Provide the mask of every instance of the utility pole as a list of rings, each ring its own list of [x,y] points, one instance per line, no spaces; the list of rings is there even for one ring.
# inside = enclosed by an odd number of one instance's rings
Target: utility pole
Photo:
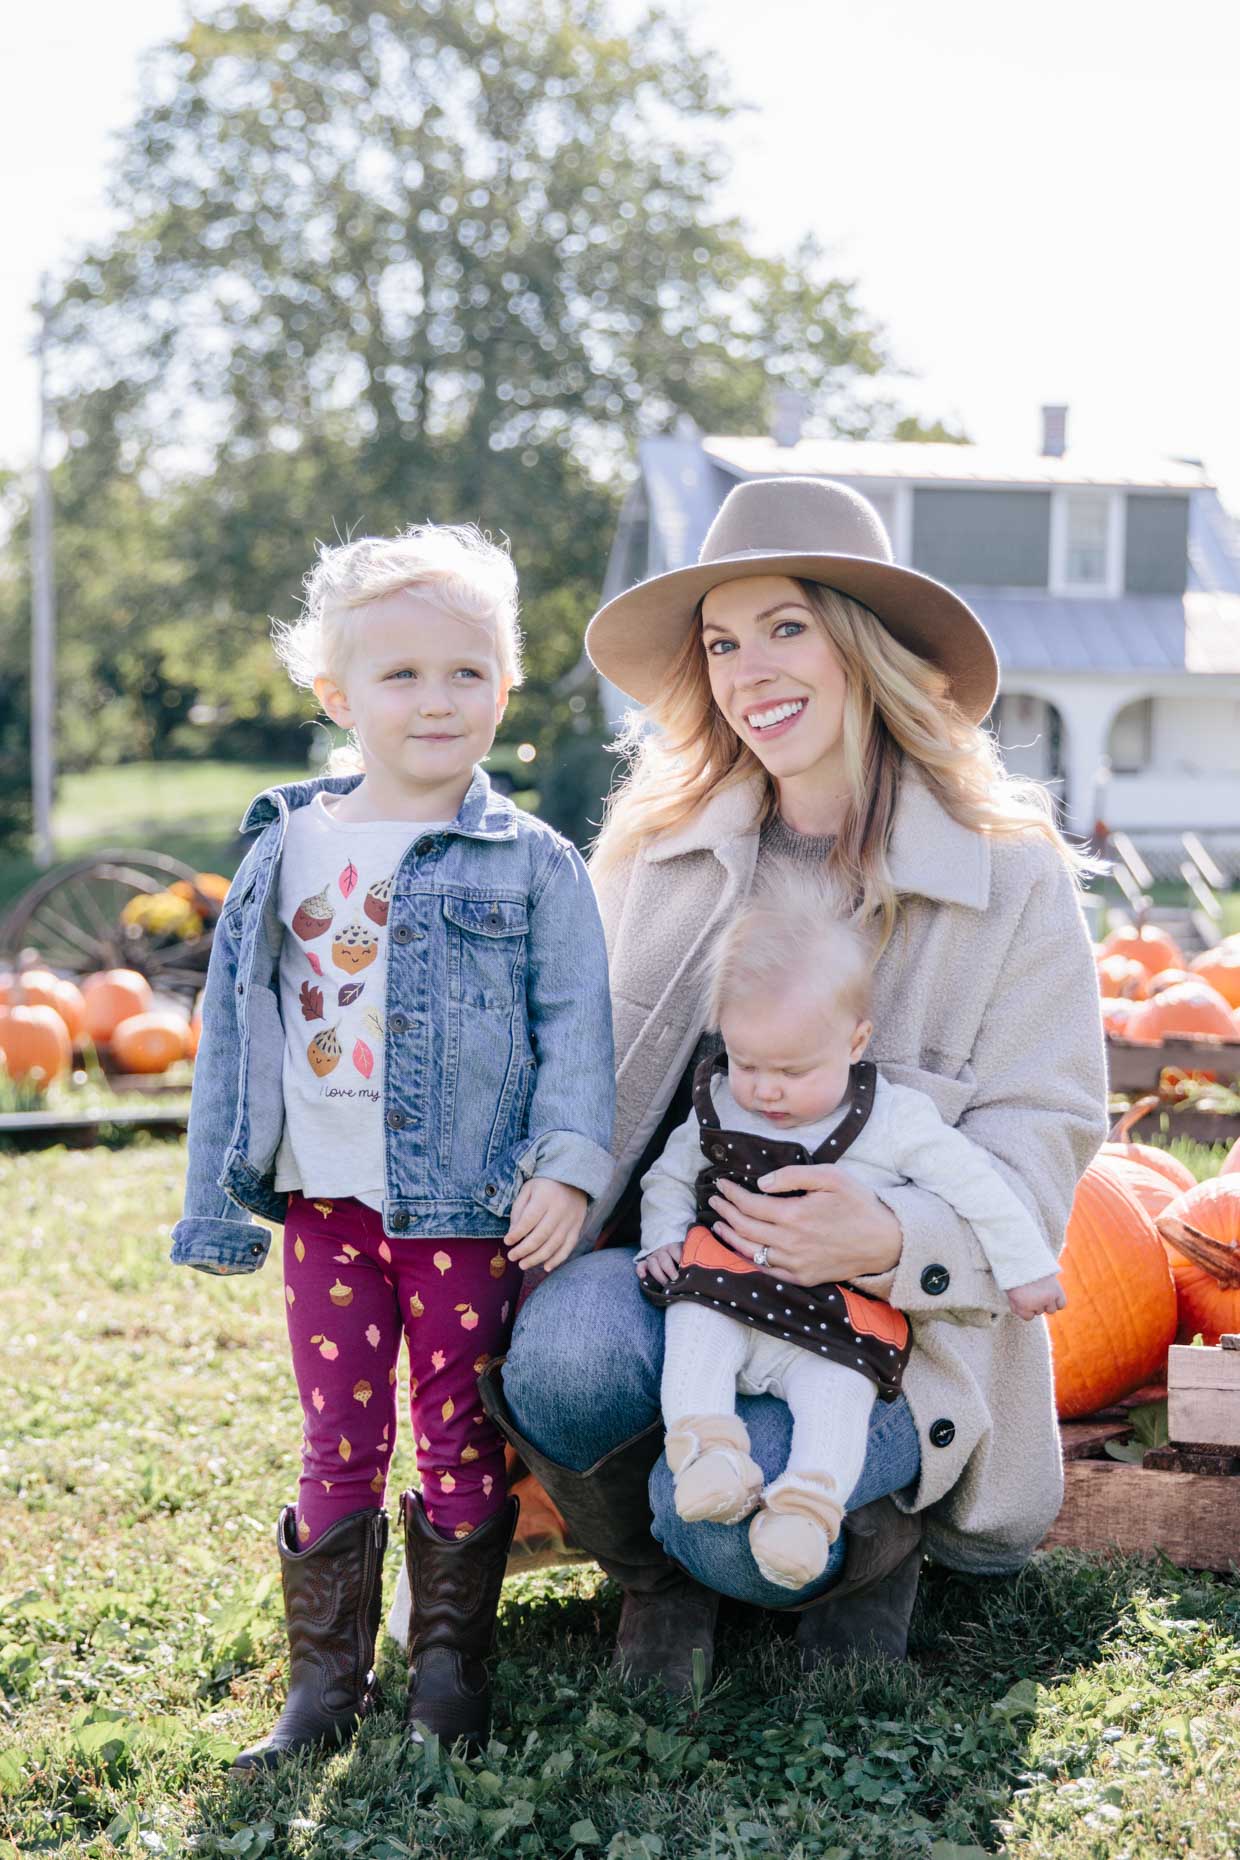
[[[53,559],[53,516],[48,464],[50,413],[47,374],[48,325],[50,302],[49,283],[45,274],[41,282],[37,349],[39,412],[32,536],[31,742],[34,858],[37,866],[45,869],[53,863],[55,854],[52,832],[55,694],[55,593]]]

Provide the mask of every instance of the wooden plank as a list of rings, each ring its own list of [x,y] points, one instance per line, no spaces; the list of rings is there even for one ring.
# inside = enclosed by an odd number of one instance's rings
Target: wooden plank
[[[1181,1389],[1210,1389],[1222,1392],[1240,1391],[1240,1352],[1210,1346],[1172,1345],[1168,1353],[1168,1387],[1171,1392]]]
[[[1141,1463],[1144,1469],[1227,1476],[1240,1475],[1240,1452],[1233,1446],[1206,1445],[1190,1442],[1179,1442],[1145,1450]]]
[[[1069,1462],[1064,1468],[1065,1496],[1061,1512],[1043,1542],[1042,1548],[1061,1546],[1099,1552],[1145,1553],[1160,1550],[1183,1567],[1225,1571],[1240,1561],[1240,1478],[1153,1471],[1104,1459]]]
[[[1123,1422],[1102,1422],[1091,1420],[1079,1422],[1062,1422],[1059,1429],[1064,1462],[1103,1457],[1106,1441],[1126,1438],[1131,1432],[1131,1427]]]
[[[1139,1044],[1108,1036],[1106,1043],[1111,1090],[1133,1092],[1156,1088],[1162,1067],[1171,1066],[1186,1071],[1209,1071],[1227,1083],[1240,1074],[1240,1042],[1202,1039],[1195,1040],[1169,1039],[1156,1046]]]
[[[1172,1441],[1205,1443],[1218,1446],[1240,1446],[1240,1390],[1194,1387],[1171,1389],[1168,1401],[1168,1430]]]

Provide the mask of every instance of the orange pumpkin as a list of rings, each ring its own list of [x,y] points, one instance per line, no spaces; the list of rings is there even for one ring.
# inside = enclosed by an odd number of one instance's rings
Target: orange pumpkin
[[[1138,961],[1150,976],[1165,967],[1184,967],[1184,957],[1177,943],[1168,933],[1152,925],[1138,926],[1129,924],[1117,928],[1106,937],[1102,946],[1106,956],[1119,955]]]
[[[1168,968],[1159,971],[1149,978],[1147,986],[1149,996],[1153,997],[1168,987],[1184,982],[1192,981],[1193,977],[1190,972],[1181,968]]]
[[[1096,965],[1100,992],[1103,997],[1124,997],[1132,999],[1144,999],[1148,992],[1149,972],[1139,963],[1123,956],[1114,955],[1101,958]]]
[[[31,968],[21,972],[20,982],[13,985],[11,995],[15,1000],[19,994],[24,1005],[41,1005],[53,1008],[63,1020],[72,1042],[81,1042],[85,1029],[85,1002],[76,984],[45,969]]]
[[[0,1012],[0,1057],[9,1076],[18,1082],[42,1074],[38,1082],[45,1087],[69,1069],[72,1055],[68,1032],[63,1021],[54,1008],[41,1004],[11,1006]]]
[[[145,977],[133,970],[113,969],[95,973],[85,978],[82,987],[85,1010],[86,1030],[97,1045],[109,1044],[117,1028],[127,1018],[151,1011],[153,1004],[153,995]]]
[[[1143,1162],[1121,1154],[1113,1154],[1103,1151],[1096,1160],[1097,1167],[1110,1174],[1131,1194],[1135,1197],[1155,1222],[1166,1208],[1185,1191],[1165,1174]]]
[[[1167,988],[1153,998],[1141,1003],[1128,1021],[1128,1036],[1138,1040],[1148,1039],[1215,1037],[1231,1041],[1240,1040],[1240,1022],[1224,998],[1199,979]]]
[[[111,1041],[111,1050],[118,1065],[132,1073],[162,1073],[186,1055],[186,1023],[177,1015],[164,1011],[152,1011],[127,1017],[116,1026]]]
[[[1131,1015],[1139,1004],[1130,998],[1119,996],[1104,997],[1101,1001],[1101,1013],[1104,1032],[1108,1036],[1128,1039]]]
[[[1174,1200],[1156,1220],[1168,1254],[1178,1299],[1177,1341],[1188,1344],[1199,1332],[1207,1345],[1216,1344],[1221,1333],[1240,1331],[1240,1182],[1231,1174],[1199,1183]]]
[[[1176,1331],[1176,1299],[1167,1257],[1150,1214],[1108,1168],[1093,1163],[1078,1184],[1059,1266],[1067,1305],[1049,1317],[1057,1410],[1062,1419],[1094,1413],[1157,1377]]]
[[[1240,1174],[1240,1139],[1236,1140],[1229,1151],[1219,1171],[1220,1175]]]
[[[1240,1010],[1240,945],[1230,948],[1220,946],[1202,953],[1193,959],[1190,966],[1195,975],[1221,995],[1233,1010]]]
[[[1152,1095],[1138,1100],[1117,1121],[1100,1153],[1100,1157],[1119,1156],[1152,1169],[1166,1178],[1178,1194],[1194,1187],[1196,1178],[1184,1163],[1163,1149],[1131,1140],[1129,1133],[1148,1111],[1158,1108],[1160,1100]]]

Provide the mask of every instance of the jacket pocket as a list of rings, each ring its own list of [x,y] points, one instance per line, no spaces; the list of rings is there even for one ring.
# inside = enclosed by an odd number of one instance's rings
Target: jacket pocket
[[[463,1006],[489,1012],[510,1011],[517,998],[517,979],[524,971],[526,942],[529,926],[527,905],[523,902],[444,895],[443,908],[446,925],[450,998]]]

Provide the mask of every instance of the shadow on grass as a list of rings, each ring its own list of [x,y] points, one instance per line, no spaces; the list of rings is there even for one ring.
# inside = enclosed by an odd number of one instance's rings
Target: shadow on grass
[[[914,1621],[914,1659],[900,1668],[864,1662],[802,1676],[787,1623],[756,1610],[727,1610],[720,1626],[716,1683],[697,1703],[626,1691],[605,1665],[620,1605],[616,1588],[578,1569],[518,1579],[508,1587],[496,1667],[495,1732],[486,1755],[467,1762],[435,1747],[413,1750],[403,1736],[403,1661],[390,1639],[381,1652],[384,1704],[347,1749],[294,1763],[272,1776],[203,1793],[194,1835],[198,1854],[361,1855],[370,1860],[596,1855],[612,1860],[790,1860],[811,1855],[888,1860],[938,1851],[966,1856],[994,1851],[1017,1792],[1038,1772],[1031,1751],[1079,1674],[1092,1674],[1099,1699],[1098,1738],[1134,1667],[1149,1664],[1142,1637],[1163,1623],[1166,1695],[1198,1657],[1167,1630],[1190,1617],[1228,1644],[1240,1617],[1236,1584],[1132,1560],[1105,1562],[1057,1552],[1010,1579],[986,1580],[928,1568]]]

